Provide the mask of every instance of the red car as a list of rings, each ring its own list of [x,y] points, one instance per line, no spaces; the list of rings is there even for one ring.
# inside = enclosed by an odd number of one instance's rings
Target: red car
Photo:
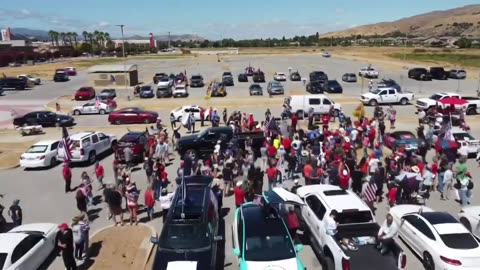
[[[109,114],[108,121],[112,124],[117,124],[115,125],[124,124],[139,124],[143,123],[147,124],[156,122],[158,117],[158,113],[151,111],[146,111],[142,109],[134,107],[129,107],[131,108],[126,108],[115,111]]]
[[[95,89],[92,87],[81,87],[75,94],[75,100],[88,100],[92,99],[96,96]]]
[[[121,137],[116,146],[115,152],[115,156],[119,161],[124,162],[124,150],[127,146],[131,148],[133,152],[133,156],[135,161],[139,163],[143,162],[145,156],[147,156],[149,149],[148,135],[145,131],[141,132],[135,131],[130,131]]]
[[[408,131],[397,131],[390,133],[386,133],[384,138],[385,146],[386,146],[391,149],[395,149],[399,146],[400,146],[404,147],[406,151],[414,151],[418,149],[418,141],[416,137],[412,132]]]
[[[69,76],[76,76],[77,74],[76,68],[72,67],[66,67],[65,70]]]

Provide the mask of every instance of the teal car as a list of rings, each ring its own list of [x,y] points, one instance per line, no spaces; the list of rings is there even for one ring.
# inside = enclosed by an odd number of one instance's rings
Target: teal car
[[[232,233],[233,253],[238,257],[239,270],[304,270],[305,268],[299,258],[298,254],[303,248],[303,244],[295,245],[288,231],[288,228],[283,219],[274,211],[266,211],[267,207],[249,202],[242,205],[236,209],[234,219],[232,226]],[[267,197],[264,199],[268,202]]]

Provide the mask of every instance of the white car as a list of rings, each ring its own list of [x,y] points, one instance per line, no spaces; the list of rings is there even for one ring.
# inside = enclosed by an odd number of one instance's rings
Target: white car
[[[179,84],[181,85],[176,85],[173,91],[173,96],[174,98],[179,97],[188,97],[188,92],[187,88],[185,84]]]
[[[362,68],[361,68],[358,74],[359,77],[370,78],[378,78],[379,76],[379,72],[370,66]]]
[[[400,205],[391,208],[390,213],[399,227],[399,235],[404,241],[423,261],[424,268],[428,270],[439,269],[443,270],[480,269],[480,244],[476,238],[457,220],[451,214],[444,212],[436,212],[429,208],[417,205]]]
[[[209,120],[209,109],[204,108],[196,105],[188,105],[190,106],[185,106],[177,108],[171,111],[171,116],[178,121],[181,122],[182,117],[186,114],[193,112],[196,120],[201,120],[200,115],[200,111],[204,109],[204,114],[205,120]]]
[[[480,206],[467,206],[462,208],[459,214],[459,221],[474,235],[478,238],[480,238]]]
[[[157,88],[164,89],[170,87],[171,87],[175,84],[174,83],[173,79],[167,76],[160,78],[157,84]]]
[[[275,72],[274,76],[273,77],[274,80],[279,81],[286,81],[287,79],[287,77],[285,73],[281,72]]]
[[[366,105],[375,106],[379,104],[390,104],[397,103],[401,105],[406,105],[414,99],[414,94],[410,92],[402,91],[398,91],[397,89],[390,87],[382,87],[377,89],[361,95],[360,99],[362,103]]]
[[[34,144],[24,153],[20,157],[20,166],[24,168],[29,168],[52,167],[58,163],[56,159],[59,142],[58,140],[47,140],[45,141],[41,141]]]
[[[29,74],[20,74],[22,75],[18,75],[17,78],[26,78],[27,80],[35,85],[40,85],[41,83],[41,79],[33,76]]]
[[[456,142],[461,146],[462,144],[466,144],[467,149],[468,153],[468,157],[476,157],[479,149],[480,149],[480,140],[476,139],[471,135],[467,132],[462,129],[457,127],[453,127],[451,130],[451,133],[455,141]]]
[[[107,135],[103,133],[99,132],[88,132],[81,132],[74,134],[70,135],[71,145],[70,149],[71,151],[71,162],[87,162],[93,165],[97,159],[97,157],[109,151],[113,151],[114,146],[117,144],[117,140],[116,136],[112,135]],[[59,161],[63,161],[65,156],[65,148],[62,141],[61,141],[58,148],[57,159]]]
[[[31,224],[21,225],[9,231],[9,232],[0,234],[0,270],[23,270],[38,269],[41,264],[47,259],[54,250],[56,246],[55,242],[58,229],[58,225],[51,223],[33,223]]]
[[[75,106],[71,109],[74,115],[89,114],[101,114],[101,115],[112,112],[114,109],[109,106],[104,102],[99,102],[97,107],[95,101],[91,102],[88,102],[83,105]]]

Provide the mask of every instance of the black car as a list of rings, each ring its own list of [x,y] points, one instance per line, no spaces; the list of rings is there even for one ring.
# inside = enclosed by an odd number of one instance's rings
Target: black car
[[[253,82],[258,83],[265,82],[265,76],[263,72],[256,72],[255,74],[254,72],[253,79],[252,77]]]
[[[168,77],[169,75],[165,73],[156,73],[153,77],[153,81],[156,85],[158,83],[160,79],[164,77]]]
[[[157,98],[168,98],[173,96],[173,90],[171,86],[168,86],[164,87],[158,87],[156,93]]]
[[[357,82],[357,77],[355,73],[345,73],[342,77],[342,81],[352,83]]]
[[[36,125],[40,125],[44,127],[51,126],[74,126],[74,118],[70,116],[57,114],[53,112],[49,111],[35,111],[25,114],[24,116],[15,118],[13,120],[13,126]]]
[[[442,67],[430,67],[430,73],[432,77],[432,79],[441,80],[448,80],[449,76],[449,72],[445,71],[446,70]]]
[[[309,80],[312,81],[328,81],[328,75],[322,71],[314,71],[309,74]]]
[[[428,81],[432,80],[432,76],[429,71],[425,68],[413,68],[408,71],[408,77],[412,79],[419,80]]]
[[[342,87],[337,80],[328,80],[324,87],[324,91],[328,93],[343,93],[343,89]]]
[[[306,90],[308,93],[315,94],[322,94],[324,93],[325,85],[326,84],[325,81],[310,81],[306,86]]]
[[[204,87],[204,80],[203,76],[199,75],[193,75],[190,80],[190,86],[193,87]]]
[[[241,82],[248,82],[248,75],[244,73],[242,73],[238,75],[238,81]]]
[[[140,92],[139,94],[140,98],[153,98],[155,95],[153,88],[149,85],[145,85],[140,88]]]
[[[54,75],[53,79],[55,83],[56,82],[64,82],[69,81],[69,77],[67,72],[65,71],[57,71]]]
[[[401,87],[395,80],[391,79],[383,79],[377,83],[377,88],[382,87],[388,87],[396,89],[399,92],[401,92],[402,88]]]
[[[263,95],[263,89],[261,85],[259,84],[251,84],[249,88],[249,92],[250,96],[255,95]]]
[[[290,76],[290,81],[301,81],[301,76],[297,70],[296,72],[294,72],[290,73],[289,78]]]
[[[231,72],[224,72],[222,76],[222,82],[223,82],[225,86],[234,86],[234,81],[233,76]]]
[[[0,88],[3,89],[10,89],[23,90],[29,87],[28,84],[28,80],[25,78],[11,78],[7,77],[7,78],[0,79]]]
[[[159,238],[155,237],[151,237],[151,242],[156,245],[156,254],[152,270],[166,270],[168,265],[178,261],[191,261],[196,262],[196,268],[192,269],[202,270],[217,269],[217,247],[219,242],[223,240],[223,236],[219,234],[219,214],[216,196],[209,186],[213,179],[211,176],[187,176],[182,179],[176,178],[177,188],[161,232]]]

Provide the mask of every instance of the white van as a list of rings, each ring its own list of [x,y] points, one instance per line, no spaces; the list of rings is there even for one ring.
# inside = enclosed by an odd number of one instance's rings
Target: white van
[[[317,95],[300,95],[290,96],[285,98],[284,102],[290,106],[292,113],[295,113],[301,117],[306,116],[311,108],[313,108],[315,114],[325,114],[329,113],[332,104],[334,108],[334,114],[338,115],[339,111],[341,111],[341,105],[336,103],[325,95],[323,94],[319,94]]]

